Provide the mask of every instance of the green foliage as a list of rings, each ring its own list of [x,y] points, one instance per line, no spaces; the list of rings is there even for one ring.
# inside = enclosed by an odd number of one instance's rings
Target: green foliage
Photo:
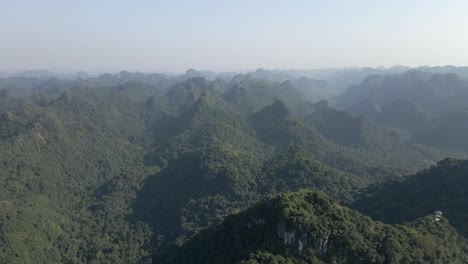
[[[441,210],[445,216],[461,235],[468,236],[468,231],[466,205],[468,201],[468,196],[465,191],[468,187],[468,162],[459,160],[447,159],[440,162],[428,170],[422,171],[415,175],[407,178],[403,181],[391,182],[385,185],[372,188],[365,192],[359,200],[353,205],[359,210],[378,220],[390,223],[400,223],[418,218],[437,210]]]
[[[129,126],[122,118],[124,112],[130,110],[134,113],[138,111],[145,112],[144,108],[135,105],[129,96],[125,101],[113,100],[109,102],[87,89],[75,89],[66,92],[59,98],[44,106],[39,106],[26,102],[14,111],[6,112],[2,131],[14,131],[0,142],[2,154],[0,164],[1,200],[0,222],[2,237],[2,263],[41,263],[52,262],[85,263],[116,260],[134,262],[145,254],[141,247],[146,243],[151,232],[143,225],[131,225],[124,219],[129,210],[129,195],[114,198],[103,194],[98,196],[96,192],[99,186],[118,182],[119,177],[125,178],[134,188],[138,188],[138,180],[155,170],[141,166],[143,153],[141,146],[128,143],[128,136],[135,135],[138,128],[145,124],[140,115],[127,116],[134,126]]]
[[[202,78],[186,79],[176,84],[180,79],[167,76],[123,73],[65,82],[51,80],[42,84],[25,84],[26,94],[14,98],[7,88],[0,93],[0,255],[1,263],[143,263],[170,250],[175,245],[182,245],[207,228],[221,223],[226,216],[240,212],[268,195],[308,188],[322,190],[335,199],[351,204],[356,194],[368,186],[420,169],[442,156],[439,151],[425,146],[414,146],[403,140],[391,148],[394,138],[368,124],[355,129],[347,126],[339,128],[362,140],[350,145],[341,144],[304,117],[311,114],[300,93],[289,84],[244,78],[229,84],[224,80],[208,81]],[[296,263],[320,261],[314,258],[306,259],[270,250],[281,248],[273,235],[264,238],[268,246],[243,253],[242,263]],[[284,210],[292,221],[313,221],[310,215],[297,208]],[[241,248],[250,243],[239,238],[233,248]],[[321,120],[326,124],[331,117],[325,115]],[[347,243],[352,251],[355,244]],[[311,207],[303,202],[298,202],[302,206]]]
[[[445,219],[437,222],[429,216],[407,225],[385,225],[337,204],[321,193],[302,190],[294,193],[284,193],[278,196],[268,198],[245,211],[229,217],[220,225],[207,229],[185,244],[164,256],[155,259],[159,263],[412,263],[416,262],[435,263],[462,263],[468,260],[468,243],[454,231]]]
[[[345,172],[330,168],[314,159],[307,150],[301,147],[292,147],[280,153],[263,165],[261,177],[258,180],[261,193],[272,194],[308,188],[322,190],[331,196],[340,199],[341,201],[348,202],[352,200],[352,193],[366,186],[367,180]]]

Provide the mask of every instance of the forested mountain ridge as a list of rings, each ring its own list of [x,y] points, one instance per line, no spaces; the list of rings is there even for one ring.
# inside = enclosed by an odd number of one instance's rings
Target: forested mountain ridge
[[[229,217],[221,224],[203,231],[193,239],[181,247],[166,255],[155,259],[159,263],[329,263],[410,263],[414,262],[435,263],[462,263],[468,261],[468,245],[466,240],[458,235],[445,218],[437,223],[431,215],[405,225],[387,225],[373,221],[369,218],[338,204],[326,197],[322,193],[303,191],[294,193],[287,193],[265,199],[247,210]]]
[[[242,77],[209,80],[199,77],[195,71],[180,77],[124,73],[67,81],[48,80],[28,84],[23,94],[11,94],[13,88],[4,88],[0,93],[0,261],[8,263],[142,263],[184,244],[204,229],[222,222],[226,216],[247,208],[268,195],[308,188],[325,191],[330,197],[350,205],[370,184],[380,184],[390,179],[398,179],[432,164],[448,156],[463,158],[465,153],[414,144],[405,133],[393,128],[383,127],[363,117],[356,117],[321,103],[313,104],[305,99],[304,94],[291,83]]]
[[[401,223],[405,221],[410,221],[423,216],[430,210],[441,210],[453,226],[457,229],[459,233],[467,237],[468,231],[466,205],[468,198],[466,191],[468,187],[468,161],[464,160],[446,159],[437,163],[437,165],[409,177],[402,181],[390,182],[384,185],[372,188],[361,198],[357,200],[353,206],[362,212],[377,220],[389,223]]]

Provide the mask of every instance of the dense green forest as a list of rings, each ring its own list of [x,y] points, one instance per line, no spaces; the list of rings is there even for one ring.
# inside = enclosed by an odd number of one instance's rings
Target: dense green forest
[[[228,217],[222,224],[205,230],[181,247],[166,255],[156,259],[157,263],[321,263],[464,263],[468,261],[468,245],[466,240],[457,234],[445,218],[436,223],[432,216],[427,216],[404,225],[388,225],[373,221],[368,217],[341,206],[321,193],[306,191],[300,191],[293,193],[285,193],[278,196],[267,198],[244,212]]]
[[[364,193],[361,198],[357,199],[354,205],[357,209],[377,220],[389,223],[399,223],[412,220],[416,218],[424,216],[429,211],[442,210],[444,215],[450,220],[450,224],[454,226],[462,236],[468,237],[468,223],[466,220],[468,216],[465,206],[468,201],[468,194],[465,192],[468,187],[468,161],[464,161],[452,159],[446,159],[437,163],[437,165],[422,171],[403,180],[389,182],[383,185],[369,187],[367,192]]]
[[[448,157],[463,159],[468,157],[462,135],[457,133],[460,145],[447,140],[439,127],[449,123],[458,131],[454,122],[465,119],[451,118],[453,111],[428,111],[433,105],[418,106],[421,102],[403,102],[415,113],[407,117],[414,121],[397,123],[401,108],[398,102],[387,107],[379,100],[376,115],[360,115],[339,104],[347,93],[329,101],[321,101],[340,79],[336,76],[328,82],[281,72],[258,71],[247,74],[219,74],[189,70],[185,75],[147,74],[126,72],[74,79],[23,77],[0,78],[0,263],[158,263],[161,258],[168,262],[186,263],[185,254],[196,254],[191,263],[204,263],[207,252],[214,254],[209,260],[216,263],[223,254],[225,263],[296,263],[311,262],[342,263],[354,259],[358,262],[421,261],[466,262],[465,241],[455,233],[467,236],[463,193],[467,164],[460,160],[445,160],[436,167],[427,168]],[[256,236],[263,228],[251,233],[237,230],[250,222],[243,221],[253,212],[269,219],[263,229],[281,222],[288,228],[301,228],[313,242],[326,233],[341,240],[324,256],[308,243],[300,254],[280,243],[274,229],[265,233],[265,245]],[[418,88],[454,85],[453,92],[446,98],[436,97],[441,102],[463,90],[463,82],[452,76],[444,78],[428,70],[423,80],[430,84]],[[378,220],[392,224],[414,221],[409,224],[392,226],[372,221],[367,217],[338,205],[330,199],[351,207]],[[425,217],[435,210],[443,210],[447,218],[437,224]],[[305,191],[277,196],[270,196],[303,189],[319,190],[326,194]],[[404,252],[414,242],[421,246],[408,254]],[[309,210],[320,210],[320,222]],[[237,236],[222,238],[223,231]],[[360,72],[354,77],[360,81],[365,73]],[[220,246],[211,252],[210,242]],[[360,94],[359,99],[377,100]],[[243,242],[252,245],[243,251]],[[436,243],[442,237],[444,244]]]

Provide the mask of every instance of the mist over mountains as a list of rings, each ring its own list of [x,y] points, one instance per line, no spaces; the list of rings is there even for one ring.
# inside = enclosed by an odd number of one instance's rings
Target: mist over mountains
[[[301,70],[264,70],[220,73],[190,69],[184,74],[143,73],[122,71],[116,74],[57,74],[42,70],[17,73],[0,73],[0,244],[0,263],[357,263],[465,263],[468,258],[466,201],[468,196],[464,189],[468,181],[468,68],[451,66],[410,68],[398,66],[390,68]],[[432,214],[437,210],[443,211],[444,219],[436,222]]]

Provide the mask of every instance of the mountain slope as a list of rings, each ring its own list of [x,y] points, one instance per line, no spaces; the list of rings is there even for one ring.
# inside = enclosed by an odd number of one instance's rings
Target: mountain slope
[[[231,82],[231,87],[222,96],[222,98],[242,110],[250,113],[258,111],[278,100],[282,101],[286,106],[294,112],[302,105],[307,102],[303,93],[294,86],[291,82],[287,81],[280,83],[262,79],[252,79],[247,76],[245,77],[238,77],[239,79],[234,78]]]
[[[398,99],[384,106],[379,114],[375,119],[378,122],[390,125],[394,127],[411,131],[416,131],[424,129],[429,125],[429,119],[427,116],[413,101],[405,99]]]
[[[432,121],[432,125],[424,130],[421,130],[413,136],[415,142],[438,147],[450,148],[468,152],[468,142],[466,139],[466,135],[468,135],[468,108],[464,108],[458,110],[452,111]]]
[[[139,249],[146,241],[149,231],[143,226],[133,226],[125,221],[127,206],[126,202],[138,188],[139,179],[150,173],[154,173],[153,169],[143,167],[143,145],[131,141],[130,137],[143,133],[146,121],[144,117],[157,118],[147,113],[143,102],[132,101],[131,97],[125,96],[125,100],[116,96],[105,98],[89,89],[71,89],[55,100],[43,106],[34,105],[30,102],[23,102],[19,108],[5,114],[2,124],[7,131],[14,131],[1,141],[0,183],[2,187],[0,194],[0,233],[2,238],[0,244],[0,263],[64,263],[87,263],[100,259],[104,262],[120,261],[137,262],[145,253]],[[109,193],[97,192],[100,187],[117,183],[124,178],[130,190],[122,191],[120,198],[113,198]],[[105,233],[105,236],[96,236],[97,233]],[[128,239],[134,242],[126,245]]]
[[[383,137],[391,137],[390,131],[385,131],[373,124],[363,116],[355,117],[348,113],[325,106],[320,108],[316,111],[306,117],[306,122],[315,128],[326,138],[342,145],[378,145],[383,143],[388,140],[383,140]],[[393,137],[393,141],[398,141],[398,135],[394,134]]]
[[[380,109],[381,108],[396,100],[404,99],[413,101],[426,112],[436,115],[444,113],[439,111],[444,109],[440,102],[444,101],[443,105],[451,104],[446,100],[450,98],[455,102],[458,95],[462,95],[466,94],[468,87],[464,81],[459,78],[456,74],[436,74],[415,70],[410,70],[400,74],[380,76],[378,75],[369,76],[358,85],[351,86],[348,90],[336,98],[338,106],[345,108],[356,108],[356,104],[372,98]]]
[[[441,210],[453,226],[464,236],[468,236],[468,214],[466,210],[466,205],[468,201],[468,196],[466,192],[468,185],[468,161],[449,159],[445,159],[429,169],[423,171],[400,182],[389,183],[371,190],[363,198],[356,202],[354,207],[378,220],[390,223],[400,223],[424,216],[428,212],[437,210]]]
[[[337,204],[320,193],[308,191],[301,191],[294,193],[287,193],[266,199],[246,211],[228,218],[220,225],[204,231],[186,244],[163,257],[155,259],[157,263],[294,263],[457,263],[468,262],[468,246],[466,241],[458,235],[444,218],[438,223],[431,217],[426,217],[408,225],[400,225],[392,226],[373,221],[369,218]]]
[[[328,142],[327,144],[329,151],[336,151],[343,154],[349,159],[353,159],[359,163],[381,168],[388,166],[395,167],[393,164],[397,163],[406,168],[413,168],[413,172],[431,164],[435,161],[450,156],[458,155],[463,158],[463,154],[455,151],[432,148],[428,148],[418,145],[412,144],[410,136],[407,132],[401,130],[380,125],[362,116],[355,117],[344,111],[331,108],[326,104],[322,104],[316,107],[314,111],[303,119],[311,127],[318,131],[321,137],[337,144],[339,146],[334,146]],[[342,162],[338,167],[342,169],[345,167]],[[348,171],[352,171],[351,167],[346,167]],[[326,148],[322,147],[322,152]],[[332,160],[329,155],[328,160]]]
[[[181,245],[204,229],[219,223],[228,215],[244,209],[270,194],[307,188],[322,190],[335,199],[351,204],[358,192],[366,187],[420,168],[447,154],[428,147],[421,149],[403,143],[373,144],[386,139],[369,122],[340,112],[320,115],[325,124],[339,120],[344,125],[321,131],[303,120],[304,116],[318,110],[324,102],[315,105],[307,104],[303,113],[298,110],[304,102],[303,95],[289,84],[240,78],[231,84],[222,80],[208,81],[202,78],[183,80],[174,78],[122,72],[118,74],[63,83],[51,80],[38,90],[51,92],[52,97],[37,93],[27,98],[14,98],[8,89],[0,92],[0,181],[0,262],[11,263],[63,262],[68,263],[138,263],[152,252],[163,253],[172,245]],[[345,145],[331,139],[333,128],[358,136],[357,144]],[[228,94],[236,86],[236,93]],[[393,149],[383,148],[393,144]]]

